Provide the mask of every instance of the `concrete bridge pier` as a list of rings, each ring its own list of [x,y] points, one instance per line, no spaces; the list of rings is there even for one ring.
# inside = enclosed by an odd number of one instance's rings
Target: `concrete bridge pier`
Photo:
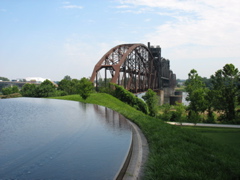
[[[182,103],[182,93],[180,92],[175,92],[175,89],[174,88],[166,87],[164,88],[162,89],[164,90],[158,90],[154,91],[156,92],[159,99],[158,104],[161,105],[165,104],[176,105],[176,102]]]
[[[155,92],[157,93],[158,99],[158,103],[160,106],[164,104],[164,91],[162,90],[156,90]]]
[[[172,105],[176,105],[176,102],[181,103],[182,103],[182,92],[177,91],[173,93],[175,94],[173,95],[171,95],[170,98],[170,104]]]

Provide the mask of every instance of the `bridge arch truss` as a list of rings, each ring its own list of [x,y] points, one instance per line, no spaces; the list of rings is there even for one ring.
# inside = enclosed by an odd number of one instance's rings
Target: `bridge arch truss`
[[[103,74],[105,83],[109,78],[111,82],[122,86],[126,89],[130,91],[135,93],[139,92],[143,92],[150,88],[151,89],[159,89],[159,83],[156,76],[158,76],[156,67],[154,64],[154,58],[148,47],[143,44],[123,44],[112,48],[103,56],[95,66],[90,80],[95,83],[96,87],[100,86],[99,82],[100,74]],[[107,77],[108,74],[111,77]]]

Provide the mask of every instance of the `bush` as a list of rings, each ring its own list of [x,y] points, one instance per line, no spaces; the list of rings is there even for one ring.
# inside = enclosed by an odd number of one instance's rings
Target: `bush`
[[[7,88],[2,88],[2,91],[3,95],[7,95],[12,94],[12,88],[10,87],[5,87]]]
[[[174,106],[176,110],[176,117],[177,119],[175,120],[181,123],[186,119],[186,106],[183,105],[183,103],[178,103],[177,101],[175,106]]]
[[[94,85],[93,87],[93,83],[89,80],[87,78],[83,77],[79,82],[79,86],[78,84],[79,89],[79,93],[81,97],[85,100],[88,98],[93,91]]]
[[[193,123],[196,124],[201,121],[201,117],[200,116],[197,112],[190,110],[188,114],[188,121]]]
[[[64,96],[68,95],[67,92],[63,91],[57,90],[55,94],[55,96]]]
[[[2,88],[2,91],[3,95],[9,95],[14,93],[18,93],[19,91],[18,87],[17,86],[14,86],[10,87]]]
[[[35,90],[36,94],[35,93],[36,97],[50,97],[55,95],[56,89],[55,85],[50,81],[48,80],[46,80],[39,85],[41,86],[37,86]]]
[[[43,82],[38,86],[37,86],[34,84],[28,84],[30,83],[24,84],[24,86],[22,88],[21,92],[22,96],[27,97],[48,97],[55,96],[56,92],[56,88],[54,84],[50,81],[48,80],[46,80]]]
[[[210,112],[208,115],[206,120],[203,120],[204,123],[215,123],[215,118],[216,120],[215,116],[216,116],[214,112]]]
[[[24,84],[20,92],[22,95],[22,96],[27,97],[36,97],[36,85],[34,84],[27,83],[25,84]]]
[[[79,92],[79,83],[80,81],[76,79],[62,79],[58,84],[58,90],[63,91],[65,91],[68,95],[73,94],[78,94]]]
[[[175,111],[173,111],[171,112],[170,121],[177,122],[178,122],[180,117],[179,116],[177,112]]]
[[[112,88],[110,83],[107,83],[109,84],[105,87],[106,86],[102,87],[99,87],[98,92],[102,93],[106,93],[112,95],[114,95],[114,89]]]
[[[144,96],[142,97],[145,101],[148,107],[149,113],[149,115],[155,117],[157,115],[158,107],[158,98],[156,94],[153,90],[149,89],[148,90]]]
[[[162,119],[164,121],[170,121],[171,117],[172,117],[171,106],[170,104],[162,104],[164,105],[160,106],[160,110],[163,111],[163,114],[159,115],[159,119]]]
[[[116,84],[110,84],[113,85],[115,88],[115,92],[114,90],[113,96],[114,96],[123,102],[127,103],[128,104],[138,110],[144,112],[142,113],[148,114],[148,109],[146,103],[141,99],[137,97],[133,94],[125,89],[123,87]]]

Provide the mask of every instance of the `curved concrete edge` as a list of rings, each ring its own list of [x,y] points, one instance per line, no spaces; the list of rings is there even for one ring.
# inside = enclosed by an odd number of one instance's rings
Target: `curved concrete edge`
[[[127,155],[126,155],[122,164],[119,170],[114,179],[115,180],[122,180],[125,174],[127,169],[132,156],[133,142],[133,132],[132,130],[131,143],[129,147]]]
[[[129,123],[132,127],[132,144],[129,153],[128,157],[125,162],[125,167],[123,165],[122,172],[120,173],[124,173],[122,177],[120,177],[120,179],[127,180],[136,180],[143,179],[145,165],[148,157],[149,149],[147,141],[145,137],[138,126],[130,121],[129,119],[128,121]]]

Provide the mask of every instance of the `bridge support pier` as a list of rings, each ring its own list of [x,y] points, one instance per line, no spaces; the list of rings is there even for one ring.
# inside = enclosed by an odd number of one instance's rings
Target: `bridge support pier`
[[[164,91],[162,90],[157,90],[154,92],[156,92],[159,100],[158,103],[159,105],[163,105],[164,103]]]
[[[162,90],[155,90],[155,91],[157,95],[159,100],[158,103],[159,105],[168,104],[172,105],[176,105],[176,101],[180,103],[182,103],[182,94],[178,92],[175,92],[173,88],[165,88]]]

